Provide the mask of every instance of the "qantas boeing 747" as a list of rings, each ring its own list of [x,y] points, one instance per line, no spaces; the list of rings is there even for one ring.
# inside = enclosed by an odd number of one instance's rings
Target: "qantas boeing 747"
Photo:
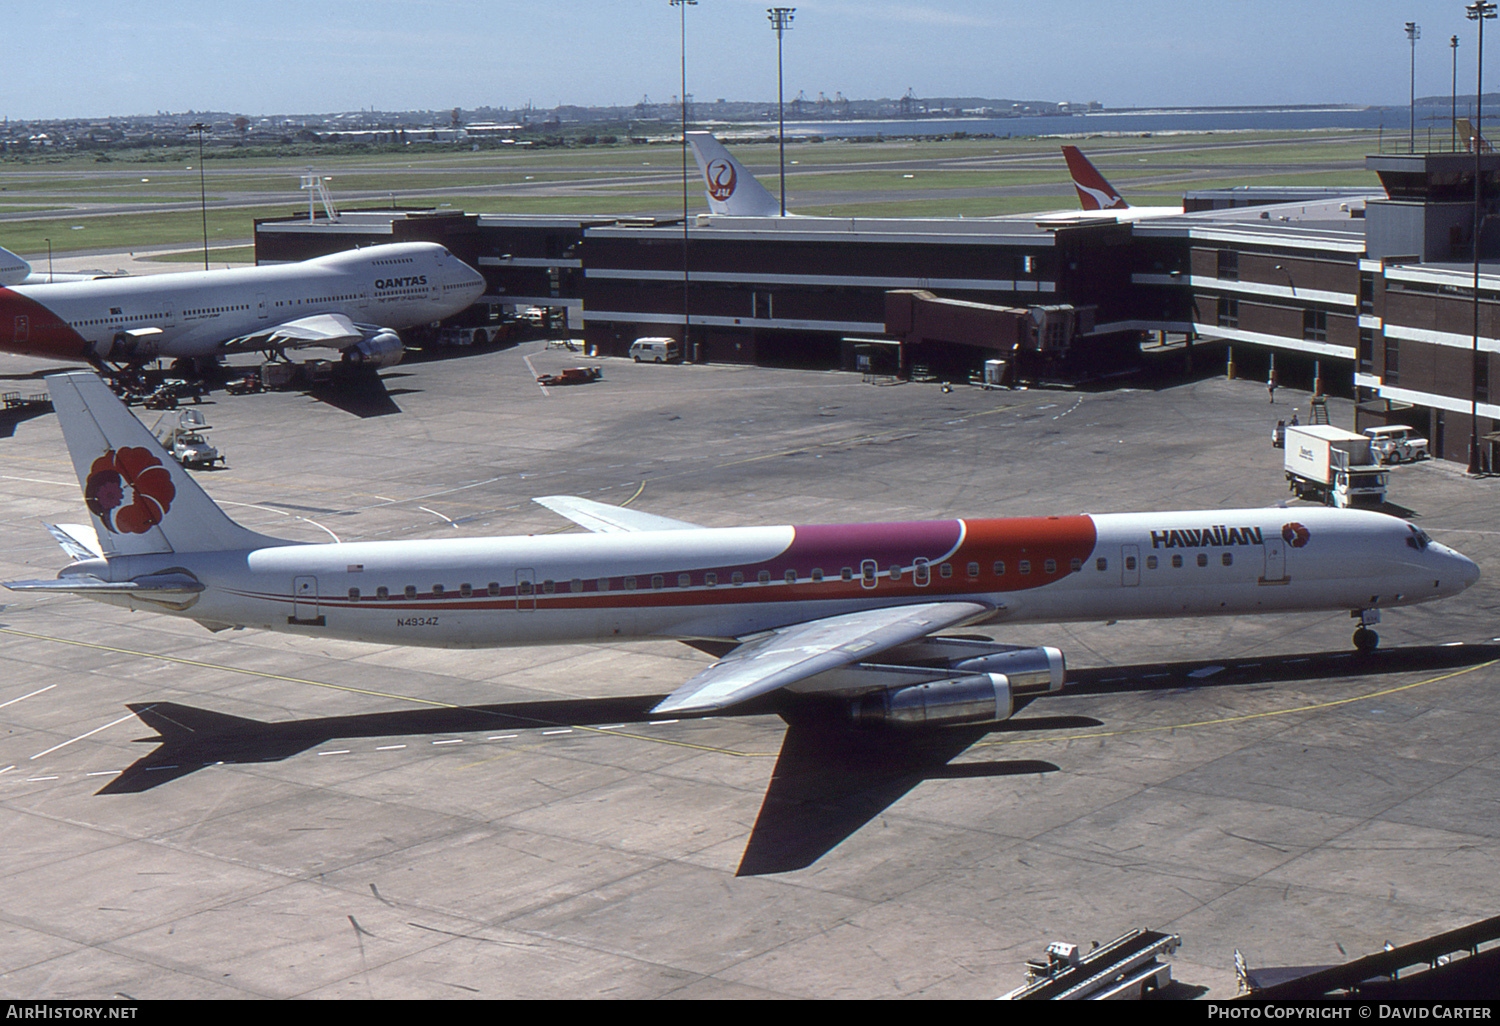
[[[467,308],[484,292],[484,278],[438,244],[421,242],[379,245],[286,264],[0,288],[0,351],[30,356],[118,364],[142,363],[158,358],[204,361],[242,352],[272,352],[315,346],[341,350],[346,361],[382,367],[399,362],[405,350],[397,331],[451,316]]]
[[[1478,579],[1477,565],[1401,519],[1373,512],[1322,508],[1272,508],[816,526],[709,528],[578,498],[552,495],[536,501],[590,529],[588,534],[404,541],[292,543],[257,534],[233,522],[91,372],[71,372],[46,378],[93,524],[49,528],[73,560],[56,579],[7,583],[21,594],[71,593],[121,606],[195,619],[210,630],[245,627],[384,644],[478,647],[656,638],[686,641],[718,658],[655,707],[660,714],[706,714],[782,688],[844,696],[861,722],[954,724],[998,722],[1010,716],[1015,700],[1060,689],[1064,666],[1058,649],[933,636],[956,626],[1347,610],[1360,618],[1355,645],[1374,648],[1372,624],[1383,610],[1457,595]]]

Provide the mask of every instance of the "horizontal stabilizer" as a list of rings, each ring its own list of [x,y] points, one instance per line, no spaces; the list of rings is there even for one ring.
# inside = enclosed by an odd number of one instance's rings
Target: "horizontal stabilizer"
[[[725,708],[812,676],[866,659],[895,646],[916,640],[930,633],[987,616],[993,608],[979,602],[953,601],[865,610],[787,626],[751,639],[681,686],[651,711],[655,714],[703,713]]]
[[[112,582],[89,575],[75,575],[43,580],[4,582],[4,587],[13,591],[53,592],[97,596],[109,594],[130,595],[159,599],[194,595],[204,590],[204,585],[189,574],[166,573],[141,577],[130,581]]]
[[[533,501],[596,533],[641,532],[694,529],[700,529],[699,525],[572,496],[559,495],[534,498]]]
[[[319,314],[275,325],[259,332],[229,340],[221,344],[221,350],[226,353],[263,351],[268,348],[288,348],[321,347],[342,350],[363,340],[366,334],[344,314]]]
[[[103,553],[96,532],[91,526],[74,524],[58,525],[47,524],[47,529],[69,557],[75,561],[79,561],[101,557]]]

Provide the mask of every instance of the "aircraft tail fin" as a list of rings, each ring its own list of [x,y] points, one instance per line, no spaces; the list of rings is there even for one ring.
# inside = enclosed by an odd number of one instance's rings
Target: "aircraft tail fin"
[[[1120,194],[1103,176],[1077,147],[1064,145],[1062,149],[1082,207],[1086,210],[1128,209],[1129,205]]]
[[[0,286],[6,286],[24,283],[31,273],[32,267],[27,261],[8,250],[0,246]]]
[[[703,178],[710,209],[715,214],[739,216],[780,216],[780,202],[754,178],[749,170],[739,163],[710,132],[687,132],[687,139]]]
[[[232,521],[199,486],[186,469],[176,462],[95,373],[77,371],[46,376],[46,381],[92,521],[101,553],[105,556],[246,549],[285,543],[253,532]]]

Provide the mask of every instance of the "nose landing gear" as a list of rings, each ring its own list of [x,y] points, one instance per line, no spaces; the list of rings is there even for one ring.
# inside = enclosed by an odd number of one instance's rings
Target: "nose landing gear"
[[[1379,641],[1379,636],[1371,627],[1380,621],[1380,611],[1374,608],[1351,611],[1351,617],[1356,617],[1360,620],[1360,624],[1353,633],[1352,640],[1355,647],[1361,653],[1371,653],[1377,648]]]

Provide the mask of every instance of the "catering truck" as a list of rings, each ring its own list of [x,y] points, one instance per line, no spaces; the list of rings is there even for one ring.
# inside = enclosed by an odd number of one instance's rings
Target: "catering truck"
[[[1379,508],[1385,501],[1389,472],[1379,461],[1372,449],[1370,437],[1331,426],[1321,425],[1288,425],[1285,433],[1284,468],[1289,487],[1300,498],[1313,500],[1340,508]]]

